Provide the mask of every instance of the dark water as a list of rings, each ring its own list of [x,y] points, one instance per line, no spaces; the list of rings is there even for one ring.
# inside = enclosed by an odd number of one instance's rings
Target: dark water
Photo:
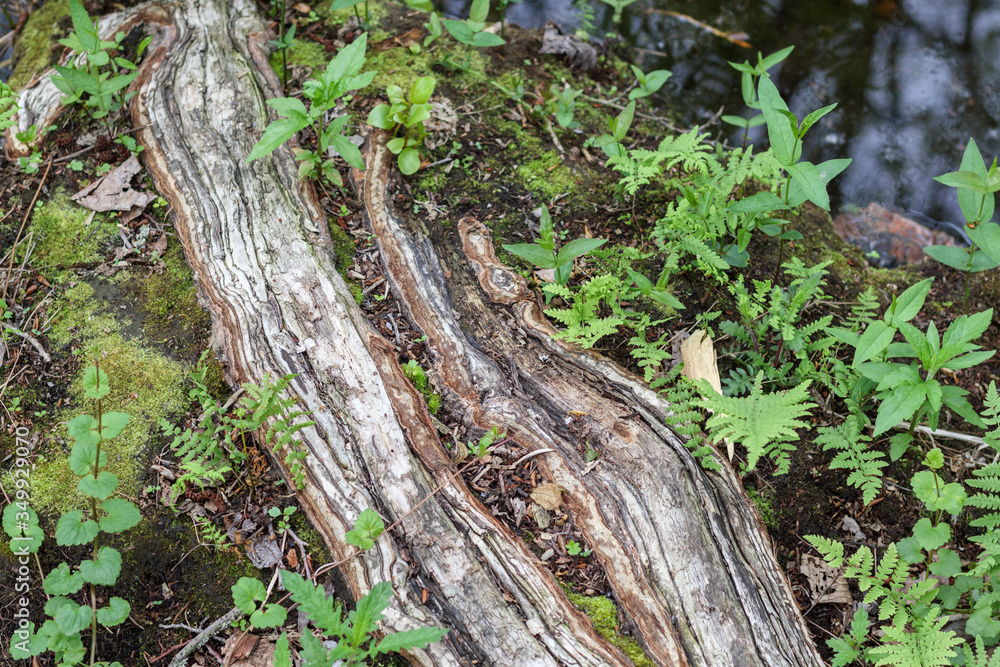
[[[955,191],[933,182],[932,177],[958,168],[967,139],[974,137],[987,160],[1000,153],[1000,0],[880,0],[736,0],[729,2],[642,0],[626,8],[620,31],[627,44],[637,48],[635,56],[646,71],[665,67],[674,73],[661,93],[692,124],[706,121],[724,104],[727,113],[743,114],[738,75],[726,61],[754,60],[759,49],[764,55],[793,44],[796,51],[771,74],[792,110],[799,115],[837,101],[840,107],[809,132],[804,157],[814,162],[836,157],[853,157],[854,163],[830,185],[835,207],[873,202],[959,226],[962,220]],[[539,27],[549,20],[571,29],[578,19],[568,0],[525,1],[508,9],[508,18],[526,27]],[[742,48],[705,30],[660,12],[683,13],[727,33],[745,33],[753,49]],[[598,2],[595,8],[600,32],[613,30],[611,7]],[[766,147],[766,130],[751,130],[751,143]],[[739,145],[743,133],[725,126],[729,143]],[[460,14],[463,2],[445,2],[445,10]]]

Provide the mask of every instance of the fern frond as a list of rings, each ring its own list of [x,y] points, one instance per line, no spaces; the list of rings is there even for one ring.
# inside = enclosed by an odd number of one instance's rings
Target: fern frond
[[[973,477],[966,480],[966,486],[981,490],[966,499],[965,505],[988,510],[989,513],[972,520],[969,525],[976,527],[984,527],[989,531],[995,531],[1000,525],[1000,464],[990,464],[973,471]]]
[[[12,127],[16,124],[16,117],[18,110],[17,97],[8,85],[0,81],[0,132]]]
[[[977,636],[975,639],[975,655],[968,645],[963,646],[966,667],[1000,667],[1000,650],[994,650],[991,657],[984,645],[982,637]]]
[[[867,449],[872,438],[863,432],[859,418],[855,415],[850,415],[845,422],[835,427],[821,427],[815,443],[823,445],[823,451],[834,450],[838,452],[830,465],[830,469],[847,469],[852,472],[848,477],[848,483],[862,490],[865,506],[873,501],[882,487],[882,469],[888,465],[884,453]]]
[[[958,656],[952,648],[963,642],[954,632],[942,630],[949,618],[938,618],[941,609],[932,606],[923,618],[911,618],[904,614],[899,614],[891,625],[884,627],[885,635],[882,646],[869,650],[869,657],[875,659],[875,667],[893,666],[902,667],[937,667],[951,664],[950,658]],[[911,620],[912,630],[907,631],[907,619]]]
[[[806,535],[805,538],[823,557],[826,562],[830,567],[840,569],[844,563],[844,545],[838,541],[820,536],[814,535]]]
[[[749,396],[738,398],[721,396],[706,384],[701,385],[706,388],[702,407],[716,413],[707,422],[714,443],[726,438],[740,443],[748,449],[747,470],[754,470],[759,457],[769,456],[777,466],[777,474],[786,474],[790,465],[789,451],[795,450],[787,441],[798,436],[796,429],[809,426],[802,418],[815,404],[807,401],[809,381],[805,382],[787,391],[766,394],[762,392],[763,370],[756,377],[754,386]]]
[[[704,443],[701,426],[705,416],[697,409],[698,392],[694,384],[681,374],[683,364],[678,364],[662,377],[656,379],[650,386],[655,389],[660,389],[660,396],[670,405],[670,411],[663,420],[678,434],[685,437],[684,444],[706,470],[719,470],[721,467],[715,456],[715,451]]]
[[[865,643],[870,622],[868,612],[860,606],[855,612],[850,626],[850,630],[841,637],[827,640],[827,645],[833,650],[835,654],[830,667],[845,667],[853,663],[865,653],[863,647]]]

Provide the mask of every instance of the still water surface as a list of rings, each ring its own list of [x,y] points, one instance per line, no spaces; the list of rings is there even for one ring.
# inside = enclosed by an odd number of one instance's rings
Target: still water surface
[[[674,73],[661,93],[692,124],[706,121],[724,104],[727,113],[743,114],[738,75],[726,61],[755,60],[758,49],[766,55],[791,44],[797,47],[787,61],[771,72],[790,108],[799,115],[837,101],[840,106],[808,134],[804,157],[816,163],[834,157],[853,157],[853,165],[830,186],[835,208],[875,202],[947,223],[962,223],[955,192],[932,181],[933,176],[958,169],[967,139],[974,137],[987,160],[1000,153],[1000,0],[735,0],[731,2],[640,0],[625,9],[620,33],[646,71],[665,67]],[[509,19],[526,27],[539,27],[550,19],[571,32],[579,20],[569,0],[527,0],[508,9]],[[746,49],[667,13],[680,12],[726,33],[743,33],[754,48]],[[597,2],[597,25],[601,33],[613,30],[611,8]],[[456,14],[466,11],[462,0],[447,0],[443,9]],[[766,146],[766,130],[751,130],[751,143]],[[726,130],[730,144],[740,144],[743,130]]]

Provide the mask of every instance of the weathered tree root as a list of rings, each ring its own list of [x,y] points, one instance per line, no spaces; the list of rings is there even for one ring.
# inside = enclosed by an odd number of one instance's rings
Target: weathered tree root
[[[134,86],[133,115],[150,175],[172,209],[173,221],[214,326],[213,343],[232,380],[262,382],[267,375],[299,374],[292,386],[317,424],[300,432],[306,452],[307,480],[299,499],[336,559],[346,554],[344,536],[362,509],[372,507],[390,522],[413,509],[396,532],[344,566],[341,573],[357,596],[379,581],[392,581],[396,595],[383,624],[389,633],[435,623],[452,629],[445,641],[407,656],[417,665],[628,665],[626,656],[598,636],[588,620],[568,602],[554,578],[520,541],[482,505],[453,471],[450,457],[438,439],[422,397],[404,377],[392,346],[372,330],[335,268],[326,223],[311,186],[300,184],[288,145],[254,164],[244,161],[268,116],[262,100],[278,95],[279,85],[267,62],[266,31],[250,0],[188,0],[143,4],[101,24],[107,32],[140,24],[155,36]],[[365,200],[394,290],[415,325],[426,332],[447,401],[472,427],[503,427],[527,450],[554,449],[538,457],[543,472],[565,490],[565,501],[606,570],[617,599],[650,656],[661,665],[821,665],[758,519],[731,470],[707,476],[661,421],[664,408],[653,393],[614,365],[550,339],[551,329],[520,280],[493,258],[486,230],[468,218],[445,249],[408,229],[385,204],[388,153],[376,137],[365,182]],[[581,431],[570,432],[561,421],[572,410],[588,412],[579,425],[603,452],[601,463],[587,475],[579,451]],[[52,86],[44,79],[24,92],[25,118],[54,118]],[[441,482],[440,494],[416,507]]]

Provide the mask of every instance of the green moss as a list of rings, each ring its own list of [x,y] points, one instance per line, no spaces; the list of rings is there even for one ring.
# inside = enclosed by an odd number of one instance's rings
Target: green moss
[[[553,151],[548,151],[543,153],[538,157],[520,165],[517,171],[517,178],[523,182],[526,188],[537,194],[543,199],[550,200],[558,195],[573,191],[576,185],[576,181],[573,171],[565,165],[559,154]]]
[[[770,494],[762,495],[755,489],[751,487],[746,490],[749,498],[757,508],[761,515],[765,525],[772,531],[777,530],[779,523],[779,516],[773,505]]]
[[[363,1],[357,5],[357,15],[354,7],[338,10],[331,10],[332,2],[321,2],[312,6],[315,12],[329,27],[337,27],[347,22],[352,16],[359,15],[364,22],[367,17],[368,30],[371,34],[389,14],[393,6],[400,7],[403,6],[378,0],[368,0],[366,18],[366,6]],[[378,41],[372,33],[369,42]]]
[[[56,297],[53,309],[59,313],[49,333],[50,337],[58,346],[66,346],[78,340],[89,340],[118,330],[118,322],[102,308],[94,298],[95,292],[92,285],[80,282]]]
[[[647,656],[644,650],[638,642],[630,637],[619,634],[617,630],[619,625],[618,610],[614,603],[609,599],[603,596],[586,596],[575,593],[566,593],[569,600],[588,615],[592,622],[596,631],[607,641],[618,648],[638,667],[654,667],[655,663]]]
[[[91,212],[79,206],[71,200],[64,190],[59,188],[44,205],[37,206],[31,217],[31,227],[35,234],[38,244],[35,250],[35,261],[40,266],[65,265],[81,262],[96,261],[100,258],[98,252],[101,243],[112,237],[116,232],[114,225],[104,224],[105,216],[101,214],[95,215],[89,226],[86,224]],[[57,275],[57,279],[64,279],[67,275]],[[101,225],[100,229],[95,230],[95,225]]]
[[[405,375],[410,381],[424,396],[431,414],[436,414],[440,408],[441,404],[441,397],[433,392],[428,378],[425,372],[415,360],[411,360],[402,366]]]
[[[331,58],[322,45],[317,42],[297,40],[287,51],[286,58],[288,67],[296,66],[309,67],[309,76],[318,76],[320,72],[324,70]],[[270,58],[271,67],[281,77],[281,56],[279,52],[275,52]]]
[[[163,257],[165,268],[162,272],[140,277],[130,277],[130,284],[140,295],[142,308],[151,316],[146,326],[148,332],[155,337],[159,337],[162,332],[179,324],[184,328],[190,330],[207,330],[210,325],[210,317],[198,302],[197,293],[192,274],[179,243],[171,243]]]
[[[486,57],[479,51],[448,39],[444,41],[442,46],[434,50],[424,49],[418,54],[414,54],[406,47],[393,47],[373,53],[370,50],[364,71],[373,70],[377,72],[372,85],[365,90],[369,93],[384,96],[384,90],[389,85],[398,85],[406,92],[419,77],[430,75],[436,77],[439,87],[445,79],[450,86],[457,87],[485,82],[487,78],[486,69]],[[445,75],[433,71],[432,66],[443,61],[446,56],[453,62],[460,63],[468,62],[467,70]]]
[[[109,378],[111,391],[102,401],[103,411],[123,411],[131,415],[129,423],[119,436],[105,442],[102,447],[107,454],[107,469],[119,478],[121,492],[134,496],[139,492],[139,478],[146,468],[144,461],[151,439],[158,431],[157,421],[184,408],[187,403],[183,387],[185,374],[180,364],[125,338],[116,332],[92,342],[99,346],[101,367]],[[78,478],[68,467],[68,448],[52,448],[31,476],[33,500],[37,508],[57,512],[83,506],[84,499],[76,489]],[[93,413],[93,402],[84,399],[81,381],[85,367],[81,367],[78,377],[71,387],[72,407],[60,410],[58,422],[54,419],[51,423],[53,431],[67,443],[71,442],[64,423],[81,413]]]
[[[337,269],[343,276],[354,262],[355,245],[351,236],[332,220],[328,225],[334,252]]]
[[[19,90],[55,62],[54,51],[57,46],[56,37],[62,33],[58,27],[59,20],[69,14],[68,0],[50,0],[41,7],[31,12],[15,45],[13,56],[15,66],[8,83],[15,91]]]

